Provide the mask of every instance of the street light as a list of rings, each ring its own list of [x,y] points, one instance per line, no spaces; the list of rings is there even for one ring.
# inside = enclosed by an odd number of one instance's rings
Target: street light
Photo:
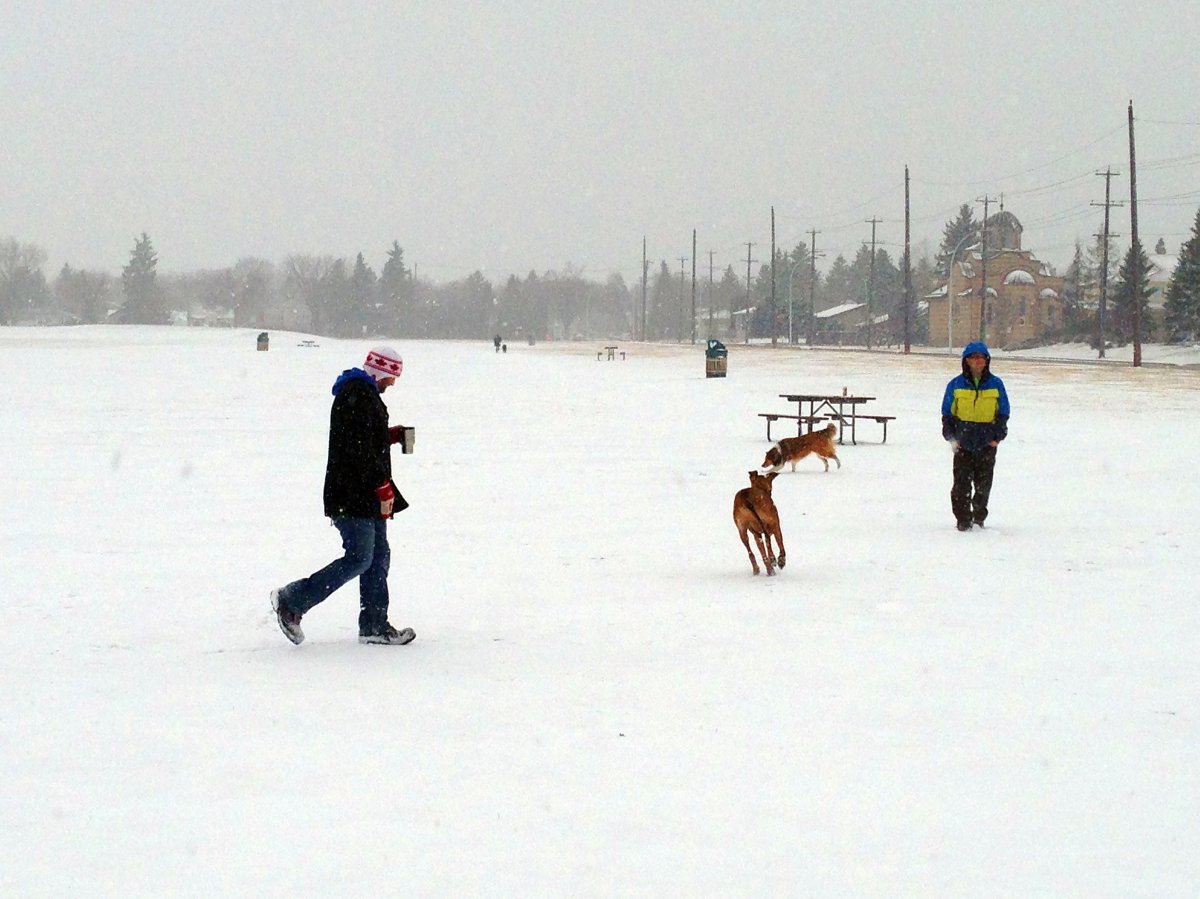
[[[948,337],[948,352],[952,354],[953,350],[952,338],[953,300],[954,296],[953,287],[953,279],[955,259],[959,250],[967,240],[971,239],[972,235],[968,232],[958,243],[952,252],[948,272],[947,295]]]
[[[793,275],[796,268],[801,262],[801,260],[794,260],[789,267],[788,280],[788,315],[789,327],[788,334],[789,344],[793,343],[793,296],[792,298]]]

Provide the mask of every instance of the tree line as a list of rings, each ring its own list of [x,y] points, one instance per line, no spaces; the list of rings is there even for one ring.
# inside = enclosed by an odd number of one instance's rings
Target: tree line
[[[904,273],[886,249],[861,245],[851,260],[839,254],[824,273],[815,270],[808,244],[776,250],[774,264],[761,262],[748,287],[732,266],[697,277],[694,296],[691,272],[672,271],[665,259],[647,273],[644,308],[642,284],[630,285],[617,273],[598,283],[571,266],[493,284],[478,270],[461,279],[439,284],[417,279],[397,241],[393,241],[377,274],[360,251],[352,262],[333,256],[289,255],[280,265],[249,256],[226,268],[167,275],[158,273],[158,255],[146,233],[137,238],[120,276],[64,266],[51,283],[43,272],[48,257],[42,248],[10,238],[0,239],[0,323],[166,323],[188,312],[219,316],[219,323],[243,327],[286,328],[342,338],[382,334],[400,337],[480,339],[501,333],[506,339],[634,336],[655,340],[686,340],[698,336],[765,338],[774,335],[827,342],[859,341],[861,333],[839,333],[837,324],[813,313],[848,303],[870,303],[878,343],[900,343],[904,336]],[[1086,247],[1078,242],[1064,277],[1064,326],[1052,339],[1097,341],[1099,324],[1095,314],[1104,248],[1099,237]],[[1147,317],[1149,259],[1142,247],[1130,247],[1123,260],[1109,243],[1107,339],[1129,340],[1136,306]],[[918,258],[912,268],[914,306],[909,311],[912,341],[927,342],[927,320],[916,301],[944,282],[952,255],[980,242],[981,226],[965,203],[947,224],[935,256]],[[1200,331],[1200,210],[1190,238],[1185,242],[1167,293],[1163,329],[1167,339],[1193,339]]]

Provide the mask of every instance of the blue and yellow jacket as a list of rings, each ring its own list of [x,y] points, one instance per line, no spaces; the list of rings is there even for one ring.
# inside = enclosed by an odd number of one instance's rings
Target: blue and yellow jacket
[[[963,373],[947,383],[942,405],[943,439],[956,441],[962,449],[972,452],[979,452],[987,448],[991,441],[1002,441],[1007,435],[1007,423],[1010,413],[1009,400],[1002,380],[990,373],[990,353],[983,342],[972,342],[964,348],[962,356]],[[982,353],[988,361],[978,382],[971,377],[966,358],[975,353]]]

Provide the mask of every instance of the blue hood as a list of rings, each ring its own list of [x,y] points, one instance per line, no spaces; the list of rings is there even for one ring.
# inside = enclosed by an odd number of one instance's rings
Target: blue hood
[[[979,383],[981,384],[991,376],[990,369],[990,353],[986,344],[981,341],[974,341],[969,343],[964,347],[961,362],[963,375],[969,383],[974,383],[967,360],[968,356],[978,353],[984,355],[986,362]]]
[[[342,372],[335,381],[332,388],[332,395],[337,396],[345,385],[353,381],[362,380],[366,382],[378,390],[377,382],[372,376],[363,370],[358,368],[352,368]]]

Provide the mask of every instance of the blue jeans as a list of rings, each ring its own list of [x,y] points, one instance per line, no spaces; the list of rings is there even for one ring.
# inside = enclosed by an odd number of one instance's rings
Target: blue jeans
[[[382,518],[332,518],[342,538],[344,555],[308,577],[292,582],[281,589],[280,598],[285,606],[296,614],[303,615],[349,581],[358,576],[360,597],[359,634],[371,634],[379,632],[387,622],[389,600],[387,579],[390,563],[390,549],[387,538],[387,520]]]

